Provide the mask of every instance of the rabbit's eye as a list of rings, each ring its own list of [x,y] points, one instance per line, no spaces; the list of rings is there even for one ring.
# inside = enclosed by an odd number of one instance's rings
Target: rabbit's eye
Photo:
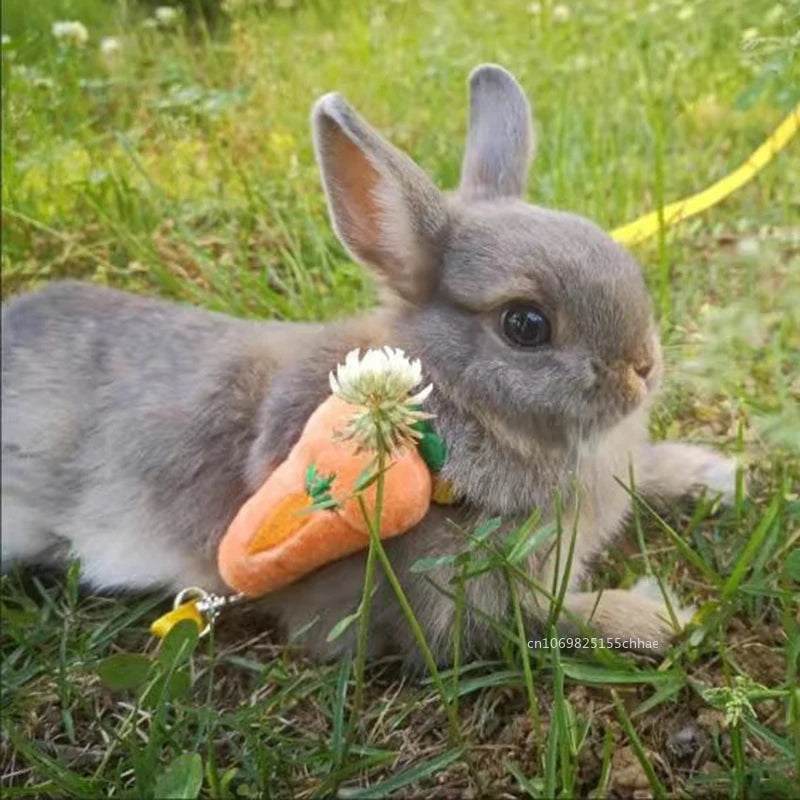
[[[528,348],[543,345],[550,341],[551,333],[550,324],[546,317],[538,310],[530,306],[518,305],[512,305],[503,310],[500,321],[502,331],[505,337],[515,345]]]

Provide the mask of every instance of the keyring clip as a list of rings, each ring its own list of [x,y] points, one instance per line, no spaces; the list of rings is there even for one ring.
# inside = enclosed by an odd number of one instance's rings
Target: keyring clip
[[[181,589],[174,598],[172,610],[153,622],[150,629],[153,634],[162,638],[178,623],[186,619],[192,620],[197,626],[199,630],[199,637],[205,637],[210,631],[212,626],[220,614],[222,608],[245,599],[245,595],[241,594],[226,596],[216,595],[208,592],[200,587],[191,586]]]

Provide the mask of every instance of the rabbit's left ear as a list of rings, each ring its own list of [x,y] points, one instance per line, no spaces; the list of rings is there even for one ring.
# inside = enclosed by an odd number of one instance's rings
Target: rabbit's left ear
[[[315,148],[322,174],[333,224],[341,241],[357,259],[373,267],[398,295],[411,302],[420,303],[430,296],[436,281],[440,247],[446,231],[447,215],[443,196],[423,171],[407,156],[392,146],[359,117],[338,94],[328,94],[317,101],[312,114]]]
[[[465,200],[488,200],[506,197],[521,197],[525,192],[529,167],[533,152],[533,138],[530,106],[519,84],[511,74],[497,65],[485,64],[476,68],[470,75],[470,116],[467,143],[463,161],[459,192]]]

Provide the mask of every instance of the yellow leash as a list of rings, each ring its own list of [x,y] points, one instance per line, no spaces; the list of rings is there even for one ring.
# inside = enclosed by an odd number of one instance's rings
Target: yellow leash
[[[701,212],[720,202],[749,181],[760,171],[781,151],[797,132],[800,127],[800,103],[780,124],[763,144],[757,148],[741,166],[706,189],[687,198],[668,204],[659,212],[652,212],[613,230],[610,235],[617,241],[624,244],[636,244],[656,234],[663,223],[665,229]]]

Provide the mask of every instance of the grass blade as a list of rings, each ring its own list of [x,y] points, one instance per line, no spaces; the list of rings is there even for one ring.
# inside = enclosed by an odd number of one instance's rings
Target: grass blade
[[[668,794],[665,788],[656,775],[652,764],[648,756],[616,691],[612,690],[615,711],[622,727],[625,732],[647,778],[656,800],[667,800]]]
[[[434,758],[419,763],[410,769],[400,772],[388,779],[369,787],[353,789],[341,788],[336,796],[342,800],[350,800],[372,798],[384,798],[396,791],[433,775],[445,768],[462,756],[461,748],[449,750]]]
[[[766,536],[776,521],[779,507],[781,501],[780,494],[776,493],[766,513],[744,547],[731,573],[723,587],[721,595],[721,602],[725,602],[731,598],[741,583],[750,564],[758,552]]]

